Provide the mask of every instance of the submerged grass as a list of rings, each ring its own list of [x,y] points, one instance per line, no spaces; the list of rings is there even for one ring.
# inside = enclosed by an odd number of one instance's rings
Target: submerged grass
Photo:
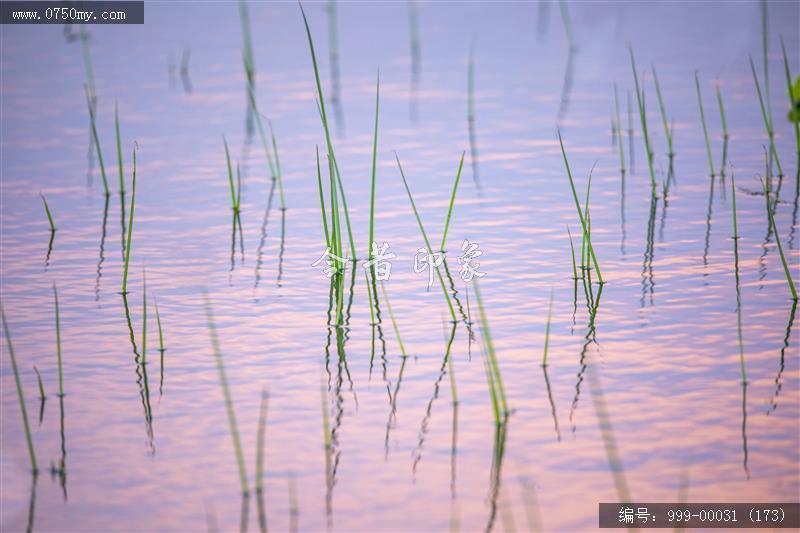
[[[39,197],[41,197],[50,226],[51,232],[55,232],[56,229],[52,215],[45,197],[41,192]]]
[[[711,178],[715,176],[713,161],[706,123],[701,93],[698,71],[695,71],[695,81],[698,104],[705,142],[709,165],[710,173]]]
[[[731,167],[731,188],[733,225],[734,233],[733,239],[734,243],[734,252],[737,306],[737,327],[741,374],[743,387],[747,383],[742,330],[741,305],[741,295],[739,281],[739,270],[738,229],[735,184],[735,175]]]
[[[11,360],[20,407],[22,415],[32,471],[35,476],[38,472],[32,437],[28,419],[24,396],[20,379],[10,333],[2,305],[0,303],[0,314],[7,343],[8,350]]]
[[[257,438],[256,473],[255,489],[259,493],[263,492],[264,453],[264,448],[266,421],[269,395],[266,389],[262,389]]]
[[[673,142],[672,133],[670,129],[659,83],[656,70],[654,65],[651,65],[659,106],[663,126],[666,140],[668,145],[668,155],[670,158],[674,157]]]
[[[549,302],[548,312],[545,335],[544,349],[543,351],[542,366],[545,367],[547,366],[547,359],[549,343],[549,339],[551,326],[552,306],[553,302],[553,290],[551,287]]]
[[[461,157],[454,183],[447,215],[444,228],[440,250],[441,252],[445,252],[446,239],[448,231],[452,213],[454,207],[456,196],[465,155],[465,151],[463,151]]]
[[[507,403],[501,375],[497,358],[492,341],[488,321],[480,292],[478,281],[475,278],[475,293],[479,308],[479,313],[482,331],[486,347],[486,366],[487,380],[491,397],[496,424],[501,425],[504,421],[510,412]]]
[[[426,233],[411,193],[399,159],[399,156],[395,153],[398,166],[406,192],[410,201],[411,205],[413,211],[423,238],[424,238],[429,255],[432,261],[435,256],[429,239]],[[435,268],[443,292],[452,318],[453,322],[457,321],[456,315],[448,292],[438,267],[431,264],[429,268]]]
[[[96,125],[95,107],[93,98],[89,93],[89,89],[85,87],[87,106],[90,117],[90,123],[91,131],[95,146],[104,187],[105,195],[109,197],[110,193],[106,174],[98,135]]]
[[[132,190],[127,237],[125,243],[125,257],[123,277],[122,292],[123,296],[127,294],[127,282],[131,248],[132,242],[135,201],[136,185],[136,145],[134,142],[133,157]]]
[[[598,283],[602,285],[604,283],[594,249],[592,245],[588,228],[587,222],[584,217],[576,191],[570,169],[562,138],[559,130],[558,135],[561,149],[573,197],[581,224],[584,238],[586,241],[589,253],[593,262],[598,278]]]
[[[249,495],[249,490],[244,460],[234,407],[224,367],[224,364],[210,302],[206,294],[205,301],[207,323],[211,339],[212,348],[215,357],[220,383],[224,397],[230,430],[235,450],[242,494],[245,496]]]

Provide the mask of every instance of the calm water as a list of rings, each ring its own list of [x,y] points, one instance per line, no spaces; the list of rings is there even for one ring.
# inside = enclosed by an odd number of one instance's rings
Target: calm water
[[[336,11],[341,117],[331,107],[329,20],[324,4],[305,5],[316,46],[359,257],[367,252],[375,72],[380,65],[381,88],[376,237],[395,253],[387,289],[408,357],[404,362],[384,304],[381,331],[371,326],[367,288],[360,265],[351,290],[347,272],[346,358],[340,361],[328,322],[330,281],[314,263],[325,250],[316,183],[315,145],[324,143],[305,32],[297,4],[250,4],[259,106],[276,128],[288,210],[282,213],[276,191],[267,217],[271,180],[258,136],[249,136],[241,25],[236,3],[147,3],[145,26],[87,27],[98,100],[98,128],[112,193],[107,207],[89,135],[82,47],[58,26],[5,26],[2,30],[2,135],[0,243],[3,307],[9,320],[40,466],[33,504],[30,469],[11,365],[2,344],[2,530],[79,530],[234,530],[240,527],[242,507],[237,467],[204,311],[204,290],[213,307],[252,487],[262,387],[269,390],[263,501],[268,528],[276,530],[590,529],[596,527],[597,502],[629,498],[642,501],[797,501],[800,490],[800,378],[797,321],[760,189],[766,137],[747,58],[750,53],[763,79],[759,5],[752,3],[568,3],[576,50],[571,56],[558,4],[417,4],[421,64],[413,87],[408,4],[340,3]],[[459,402],[454,410],[444,358],[451,325],[441,293],[413,263],[422,241],[393,158],[397,150],[429,234],[439,243],[459,156],[468,150],[448,239],[449,265],[463,307],[468,297],[457,260],[464,238],[480,245],[481,290],[512,414],[498,443],[481,355],[483,343],[473,290],[468,291],[475,338],[459,323],[450,349]],[[783,34],[792,70],[798,71],[797,3],[769,4],[769,86],[783,177],[774,218],[792,273],[799,279],[797,157],[788,112],[779,36]],[[133,352],[120,288],[123,260],[113,115],[118,103],[128,191],[134,142],[138,142],[137,195],[129,286],[130,319],[141,351],[143,268],[148,275],[147,361],[143,373]],[[592,164],[591,235],[606,283],[590,312],[581,283],[573,284],[567,224],[579,246],[580,229],[558,146],[556,126],[562,131],[581,199]],[[674,120],[675,153],[669,194],[652,204],[640,121],[634,115],[633,164],[627,132],[627,94],[635,95],[626,43],[633,44],[645,89],[657,182],[668,181],[669,160],[649,66],[656,64],[667,111]],[[726,156],[736,172],[743,347],[748,386],[741,386],[730,177],[710,179],[693,78],[699,72],[715,168],[721,167],[723,141],[713,82],[719,80],[731,133]],[[222,134],[242,171],[242,241],[234,242]],[[467,123],[467,68],[471,41],[474,45],[475,123],[480,189],[476,186]],[[64,377],[62,442],[51,284],[60,295]],[[619,85],[627,172],[623,186],[611,130],[614,81]],[[541,366],[550,289],[554,293],[547,375]],[[38,193],[45,193],[58,228],[48,259],[49,231]],[[166,348],[161,366],[153,303],[157,297]],[[325,452],[322,406],[329,411],[333,446]],[[35,364],[48,394],[41,422]],[[258,506],[249,498],[248,528],[259,528]],[[50,475],[63,456],[66,476]],[[180,73],[183,51],[190,50],[187,73]]]

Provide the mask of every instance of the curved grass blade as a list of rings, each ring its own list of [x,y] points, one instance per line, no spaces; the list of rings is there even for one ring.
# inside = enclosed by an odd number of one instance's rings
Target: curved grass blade
[[[462,169],[465,155],[465,151],[462,151],[462,154],[457,172],[452,192],[450,202],[446,219],[444,229],[440,251],[445,252],[445,244],[451,218],[451,215],[453,210]]]
[[[654,65],[651,65],[660,111],[665,135],[668,145],[668,155],[671,159],[674,155],[672,133],[669,127],[667,116],[657,75],[656,70]]]
[[[28,449],[32,471],[35,476],[38,472],[37,464],[34,449],[27,413],[24,396],[18,370],[10,333],[2,305],[0,303],[0,316],[2,316],[2,322],[13,370],[18,397],[23,420]]]
[[[43,194],[41,193],[40,192],[40,196],[42,200],[50,226],[51,232],[55,232],[56,230],[52,215],[47,202]]]
[[[709,139],[707,129],[701,93],[698,71],[695,71],[695,81],[698,104],[704,136],[706,149],[709,163],[710,174],[713,178],[715,174]]]
[[[90,116],[90,123],[92,135],[97,153],[99,165],[104,186],[106,196],[110,196],[110,193],[104,165],[96,125],[95,111],[92,98],[89,94],[89,89],[85,87],[87,105]]]
[[[426,233],[411,193],[400,162],[399,157],[395,152],[397,162],[405,189],[409,198],[412,208],[420,230],[425,241],[428,252],[430,257],[434,257],[432,247]],[[436,272],[443,292],[450,311],[453,322],[457,321],[456,315],[450,299],[450,297],[440,271],[439,271],[438,267],[431,266],[431,268],[436,268]]]
[[[510,412],[508,408],[504,389],[497,359],[490,333],[488,321],[480,293],[478,281],[475,278],[475,293],[479,308],[479,313],[482,333],[485,341],[486,349],[486,356],[485,361],[487,376],[487,380],[492,398],[496,425],[501,423]],[[499,407],[502,406],[502,414]]]

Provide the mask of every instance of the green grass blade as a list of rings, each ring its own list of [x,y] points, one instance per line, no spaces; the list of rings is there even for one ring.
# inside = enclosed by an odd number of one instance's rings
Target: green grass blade
[[[393,313],[392,309],[383,281],[381,281],[380,285],[383,296],[392,324],[403,358],[408,357],[402,341],[397,323]]]
[[[783,37],[780,37],[785,75],[787,86],[787,91],[790,101],[790,105],[792,109],[798,109],[798,100],[800,100],[800,94],[793,94],[796,92],[793,88],[790,69]],[[800,122],[794,121],[793,123],[794,127],[798,156],[800,159]]]
[[[379,68],[377,73],[376,90],[375,117],[374,129],[372,161],[371,182],[370,207],[369,239],[367,252],[370,262],[373,259],[372,246],[374,239],[374,221],[375,203],[376,181],[377,146],[378,140],[379,109],[380,87],[380,71]]]
[[[80,25],[80,36],[82,44],[84,65],[87,79],[88,91],[91,97],[92,107],[96,106],[96,99],[97,97],[91,60],[89,45],[88,40],[88,36],[83,25]]]
[[[223,134],[223,139],[226,159],[227,169],[229,181],[230,190],[232,202],[232,207],[234,212],[238,212],[238,206],[235,188],[232,168],[231,161],[229,153],[228,145],[224,135]]]
[[[238,429],[234,407],[225,371],[223,359],[214,321],[212,307],[206,294],[205,301],[207,323],[211,339],[212,348],[216,362],[221,387],[223,392],[230,430],[235,450],[242,494],[247,495],[249,491],[245,466]]]
[[[162,354],[163,358],[163,352],[165,351],[163,335],[162,324],[160,318],[158,303],[156,298],[154,298],[154,303],[157,323],[159,339],[159,350]]]
[[[335,158],[332,158],[334,167],[335,175],[339,191],[341,194],[342,207],[344,212],[346,225],[348,234],[348,238],[351,251],[351,260],[356,260],[356,256],[355,241],[353,237],[345,193],[340,173],[338,168],[338,164]]]
[[[779,176],[783,175],[782,170],[774,143],[774,132],[771,118],[765,105],[759,81],[752,58],[751,56],[749,60],[758,98],[763,119],[770,143],[770,150],[777,166]]]
[[[651,183],[651,192],[655,197],[656,191],[656,184],[653,166],[653,154],[648,133],[645,108],[644,93],[643,88],[640,88],[634,55],[633,48],[629,46],[629,51],[635,86],[637,100],[646,152]]]
[[[723,138],[728,139],[729,135],[727,127],[726,115],[725,114],[723,101],[720,89],[719,83],[717,81],[715,88],[716,96],[720,113],[721,120],[723,131]]]
[[[774,219],[773,211],[770,206],[770,195],[769,188],[765,186],[764,193],[766,200],[766,207],[770,225],[774,233],[777,246],[787,282],[789,286],[792,297],[795,301],[798,300],[798,294],[792,278],[790,270],[785,257],[780,238]]]
[[[660,111],[661,116],[666,140],[667,140],[669,153],[668,152],[669,157],[674,156],[673,147],[672,134],[669,127],[667,116],[657,75],[656,70],[654,65],[651,65]]]
[[[282,183],[282,174],[281,172],[279,154],[276,139],[271,121],[268,121],[270,129],[273,152],[275,156],[275,163],[276,167],[279,190],[281,202],[281,209],[284,210],[286,209],[284,194]]]
[[[446,219],[440,249],[443,253],[445,250],[445,244],[455,200],[459,183],[465,155],[465,151],[462,151],[462,154],[458,168],[451,196],[450,202]]]
[[[476,278],[474,285],[476,298],[478,302],[481,325],[488,354],[488,363],[491,369],[492,380],[496,387],[499,399],[502,406],[502,413],[503,417],[507,416],[510,412],[507,403],[501,375],[497,358],[492,341],[488,321],[482,299],[480,293],[479,285]],[[496,412],[496,422],[500,423],[501,421]]]
[[[322,218],[326,241],[326,246],[330,249],[332,245],[328,227],[322,182],[318,147],[317,145],[316,154],[317,172],[318,184],[318,188],[321,210]]]
[[[41,193],[40,192],[40,196],[43,202],[47,217],[50,225],[51,231],[52,232],[56,231],[56,228],[53,219],[52,215],[47,202],[43,194]]]
[[[125,259],[123,277],[122,291],[123,295],[127,294],[127,281],[133,233],[133,227],[136,189],[136,145],[134,142],[133,157],[132,190],[131,199],[128,228],[125,249]]]
[[[59,387],[59,396],[64,397],[63,383],[62,362],[61,336],[60,329],[60,312],[58,296],[56,284],[54,282],[53,286],[55,313],[57,356],[58,369]]]
[[[335,158],[327,119],[324,96],[322,89],[313,41],[305,13],[301,3],[300,7],[307,35],[312,61],[318,97],[318,102],[319,110],[324,130],[329,157]]]
[[[23,419],[28,449],[31,463],[32,471],[35,475],[38,471],[34,448],[26,409],[24,396],[18,370],[10,333],[2,305],[0,305],[0,316],[2,316],[3,329],[6,337],[9,355],[11,360],[20,407]]]
[[[85,88],[87,104],[90,117],[90,124],[97,155],[106,196],[110,195],[104,164],[98,135],[96,127],[96,122],[95,111],[89,94],[89,90]]]
[[[434,255],[430,242],[426,233],[406,179],[401,164],[399,160],[399,156],[395,153],[397,162],[405,189],[409,198],[412,208],[420,230],[425,241],[428,252],[430,257],[434,257]],[[436,268],[436,272],[453,320],[455,322],[457,321],[455,312],[451,302],[449,294],[438,267],[430,266],[430,268]]]
[[[588,229],[575,188],[568,161],[560,131],[558,133],[560,145],[573,197],[581,224],[584,236],[587,240],[587,246],[598,276],[598,281],[601,285],[604,283],[596,256],[589,235]]]
[[[267,140],[260,113],[257,106],[254,88],[248,85],[248,95],[255,119],[259,134],[271,174],[273,180],[277,179],[278,175],[272,156],[269,149],[269,144]]]
[[[696,91],[701,120],[709,164],[711,178],[715,175],[710,145],[702,100],[698,71],[695,71],[695,77]]]
[[[573,272],[573,281],[578,279],[577,267],[576,262],[575,250],[570,230],[567,224],[567,230],[569,238],[571,251],[571,255]]]

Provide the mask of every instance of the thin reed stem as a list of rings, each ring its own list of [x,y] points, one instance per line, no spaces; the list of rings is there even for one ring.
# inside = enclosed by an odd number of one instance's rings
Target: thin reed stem
[[[708,134],[702,100],[698,71],[695,72],[696,91],[701,120],[709,164],[711,178],[715,176],[713,161]]]
[[[454,183],[447,215],[444,228],[440,250],[444,253],[445,247],[446,239],[453,210],[462,169],[465,155],[465,151],[462,151],[462,154]]]
[[[378,132],[379,109],[380,89],[380,72],[379,68],[377,73],[376,90],[375,117],[374,127],[373,146],[371,174],[370,209],[369,238],[367,254],[371,263],[373,258],[372,247],[374,240],[374,223],[375,203],[376,181],[376,170],[377,154]]]
[[[123,276],[122,293],[123,295],[127,294],[127,284],[128,272],[133,233],[134,210],[135,206],[136,184],[136,145],[134,142],[133,157],[132,190],[127,237],[125,243],[125,259]]]
[[[492,393],[497,395],[499,403],[502,407],[502,414],[499,410],[495,409],[495,420],[497,424],[501,424],[503,419],[510,413],[507,403],[498,361],[493,344],[488,322],[477,279],[475,279],[475,294],[478,302],[481,325],[481,329],[485,340],[489,371],[491,378],[489,384]]]
[[[22,415],[32,471],[35,476],[38,472],[32,437],[29,424],[24,396],[18,370],[10,333],[2,305],[0,303],[0,316],[2,316],[3,329],[6,337],[9,355],[11,360],[20,407]]]
[[[643,88],[640,88],[634,55],[633,48],[629,46],[629,51],[635,86],[636,94],[642,129],[643,137],[645,142],[646,152],[651,183],[651,192],[654,197],[656,194],[656,184],[653,165],[653,153],[647,128],[646,113],[645,107],[644,92]]]
[[[55,314],[56,337],[58,373],[59,387],[59,397],[64,397],[63,383],[62,360],[61,338],[60,327],[60,312],[57,288],[54,282],[53,287]]]
[[[672,133],[669,127],[667,116],[658,79],[656,70],[654,65],[651,65],[660,111],[663,127],[669,150],[668,155],[670,158],[674,156]]]
[[[434,255],[433,250],[423,225],[414,201],[400,162],[399,157],[395,152],[397,162],[405,189],[409,198],[412,208],[420,230],[425,241],[426,245],[431,261],[433,261]],[[444,295],[454,323],[457,321],[456,315],[450,299],[450,297],[438,267],[431,264],[429,268],[435,268]]]
[[[93,103],[93,101],[89,94],[89,90],[85,86],[87,105],[90,117],[90,126],[95,146],[104,187],[106,197],[110,195],[109,187],[108,184],[98,135],[96,125],[95,109]]]

